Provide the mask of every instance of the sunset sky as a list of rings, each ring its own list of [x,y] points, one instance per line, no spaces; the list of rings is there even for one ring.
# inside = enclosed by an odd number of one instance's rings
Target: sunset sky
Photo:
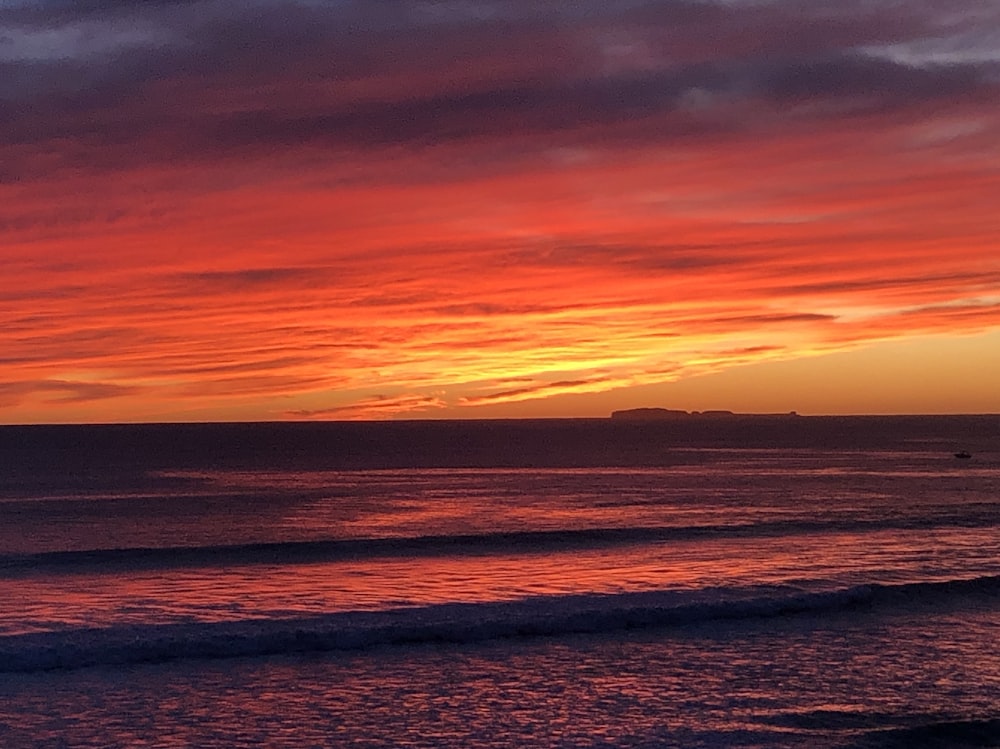
[[[635,406],[815,413],[1000,412],[1000,4],[994,0],[749,0],[630,2],[335,0],[0,0],[0,423],[47,422],[593,416]]]

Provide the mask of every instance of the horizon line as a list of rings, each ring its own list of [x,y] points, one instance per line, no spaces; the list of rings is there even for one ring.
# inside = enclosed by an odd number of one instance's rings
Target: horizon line
[[[787,418],[793,420],[809,419],[864,418],[900,418],[905,419],[928,418],[1000,418],[1000,412],[873,413],[804,413],[795,411],[779,412],[734,412],[715,409],[701,411],[670,410],[669,414],[660,417],[642,418],[615,418],[611,415],[599,416],[482,417],[363,419],[269,419],[129,421],[85,422],[0,422],[0,428],[39,427],[152,426],[220,425],[327,424],[375,424],[471,422],[605,421],[619,423],[649,423],[704,416],[720,420],[728,418]],[[620,409],[621,412],[655,410],[659,407],[639,407],[632,409]]]

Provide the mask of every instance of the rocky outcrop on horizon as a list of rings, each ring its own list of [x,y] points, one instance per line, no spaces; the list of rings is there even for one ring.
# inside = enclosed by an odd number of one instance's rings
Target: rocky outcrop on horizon
[[[624,420],[654,420],[690,418],[755,416],[780,417],[796,417],[800,415],[794,411],[783,413],[738,413],[726,410],[691,411],[653,407],[636,408],[612,411],[611,419]]]

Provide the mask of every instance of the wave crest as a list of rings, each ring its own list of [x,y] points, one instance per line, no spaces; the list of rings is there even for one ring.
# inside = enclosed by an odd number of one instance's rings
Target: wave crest
[[[612,595],[546,596],[507,602],[481,603],[457,603],[374,612],[349,612],[294,619],[248,619],[236,621],[133,626],[13,635],[0,638],[0,672],[22,672],[168,661],[176,659],[198,659],[366,649],[380,646],[437,642],[464,643],[509,638],[615,632],[624,630],[680,626],[722,620],[787,617],[801,614],[833,612],[878,605],[895,606],[973,596],[979,602],[1000,597],[1000,575],[970,579],[891,585],[864,585],[822,592],[806,592],[787,588],[699,591],[661,591]]]

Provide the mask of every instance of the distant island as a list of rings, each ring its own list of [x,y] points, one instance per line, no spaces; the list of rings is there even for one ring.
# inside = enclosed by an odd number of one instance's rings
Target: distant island
[[[690,411],[652,407],[612,411],[611,418],[617,420],[655,420],[697,418],[758,417],[799,417],[798,413],[794,411],[783,413],[738,413],[727,410]]]

